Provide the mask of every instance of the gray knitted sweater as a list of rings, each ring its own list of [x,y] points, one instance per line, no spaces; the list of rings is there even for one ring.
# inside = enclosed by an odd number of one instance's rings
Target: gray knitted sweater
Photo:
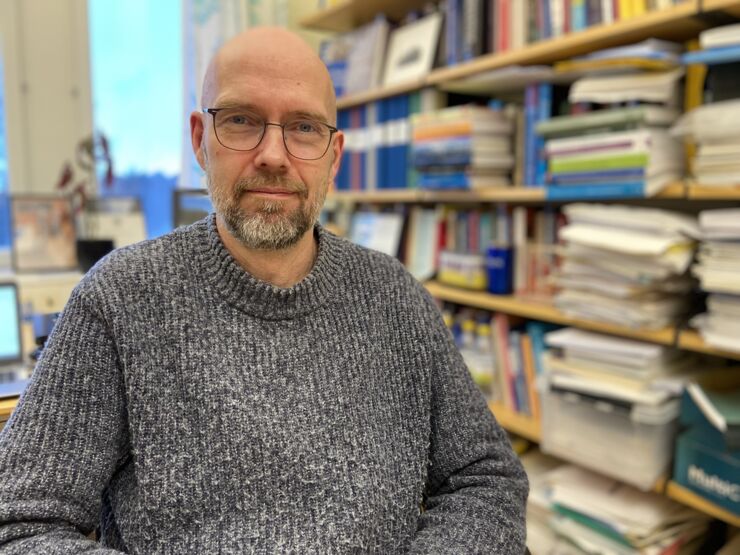
[[[143,554],[278,553],[451,553],[521,553],[524,549],[524,510],[528,481],[507,440],[471,380],[430,297],[394,259],[356,246],[317,227],[319,254],[311,274],[291,289],[280,289],[247,275],[224,248],[212,217],[157,239],[114,252],[90,271],[74,291],[50,339],[27,392],[0,437],[0,553],[139,553]],[[102,546],[85,538],[99,523]]]

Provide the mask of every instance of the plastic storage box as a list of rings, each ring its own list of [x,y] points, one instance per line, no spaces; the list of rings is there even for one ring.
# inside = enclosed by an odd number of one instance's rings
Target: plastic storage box
[[[543,390],[542,437],[541,447],[543,451],[633,485],[643,490],[651,490],[660,478],[668,473],[673,453],[673,446],[678,424],[679,402],[676,398],[655,406],[625,403],[551,387]]]

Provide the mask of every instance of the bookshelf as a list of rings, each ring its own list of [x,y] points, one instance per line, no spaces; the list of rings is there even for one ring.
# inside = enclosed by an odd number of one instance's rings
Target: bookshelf
[[[429,84],[438,84],[511,65],[547,64],[601,49],[629,44],[652,37],[674,40],[684,40],[694,36],[706,26],[694,17],[700,12],[700,3],[696,0],[687,0],[681,4],[665,9],[648,13],[641,17],[619,21],[606,25],[599,25],[552,39],[543,40],[526,46],[520,49],[484,55],[470,62],[439,69],[431,73],[428,80]]]
[[[501,404],[490,402],[489,407],[502,427],[508,431],[536,443],[540,443],[541,439],[541,427],[540,422],[527,416],[512,410]]]
[[[675,340],[676,328],[667,328],[659,330],[640,330],[609,324],[578,319],[567,316],[552,306],[541,302],[519,298],[515,296],[499,296],[483,292],[467,291],[433,281],[425,283],[426,288],[433,297],[438,299],[481,309],[505,313],[530,319],[577,327],[671,346]]]
[[[658,330],[643,330],[569,317],[550,305],[545,303],[512,296],[499,296],[484,292],[468,291],[439,283],[431,280],[424,285],[434,298],[479,309],[488,310],[540,321],[571,326],[584,329],[664,345],[675,345],[682,349],[714,355],[720,357],[740,360],[740,352],[723,351],[706,345],[697,332],[671,327]]]
[[[543,40],[518,49],[488,54],[456,65],[434,69],[424,78],[392,87],[383,87],[338,98],[337,108],[341,110],[429,87],[443,88],[456,81],[514,65],[547,64],[605,48],[626,45],[652,37],[678,41],[693,39],[704,29],[740,18],[740,0],[686,0],[678,5],[658,11],[649,12],[639,17],[591,27],[556,38]],[[706,345],[697,332],[677,327],[669,327],[657,330],[642,330],[569,317],[549,304],[515,296],[497,296],[482,292],[467,291],[432,281],[424,284],[431,295],[440,300],[540,321],[549,322],[660,344],[740,361],[740,353],[722,351]],[[527,187],[518,182],[516,187],[466,191],[397,190],[334,192],[330,197],[338,202],[359,203],[479,203],[540,204],[548,202],[546,189],[539,187]],[[740,182],[734,187],[711,187],[688,181],[672,184],[653,199],[638,199],[643,202],[664,200],[686,201],[681,205],[740,201]],[[668,479],[663,479],[653,488],[670,498],[735,526],[740,526],[740,516],[726,511]],[[350,30],[353,25],[332,22],[340,8],[350,11],[355,10],[355,27],[371,19],[360,14],[360,4],[368,4],[368,10],[380,10],[379,2],[355,0],[318,13],[302,22],[305,27],[326,30]],[[499,404],[492,403],[488,406],[503,427],[509,431],[534,442],[540,443],[542,430],[541,423]],[[415,2],[398,0],[388,17],[395,18],[404,12],[419,7]],[[554,201],[559,204],[576,201],[569,199]]]
[[[714,187],[704,186],[697,184],[687,186],[686,195],[687,200],[717,200],[740,201],[740,184],[734,187]]]
[[[703,0],[702,6],[705,11],[722,11],[736,17],[740,17],[740,4],[735,0]]]
[[[716,518],[736,527],[740,527],[740,516],[735,515],[724,509],[710,502],[675,482],[669,481],[664,492],[668,497],[687,506],[691,507],[699,511]]]
[[[611,24],[594,26],[568,35],[536,42],[519,49],[483,55],[471,61],[431,71],[427,77],[397,86],[376,89],[339,98],[337,104],[338,109],[343,109],[415,90],[430,85],[439,85],[492,70],[514,65],[529,65],[550,63],[604,48],[625,45],[652,37],[681,41],[694,37],[702,30],[709,26],[702,17],[706,11],[722,11],[729,14],[740,15],[740,0],[717,0],[713,1],[687,0],[682,3],[663,10],[651,12],[637,18],[617,21]],[[355,0],[342,3],[305,19],[301,23],[304,27],[319,30],[348,30],[355,27],[330,26],[329,22],[335,20],[344,22],[357,21],[356,25],[369,21],[371,17],[361,15],[372,9],[373,14],[383,9],[379,6],[392,3],[376,0],[369,2]],[[404,0],[393,3],[393,10],[386,12],[391,16],[418,8],[419,1]],[[356,15],[336,15],[345,12]]]

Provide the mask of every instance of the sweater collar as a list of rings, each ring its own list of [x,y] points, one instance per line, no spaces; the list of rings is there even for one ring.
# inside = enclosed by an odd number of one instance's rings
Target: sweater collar
[[[318,254],[313,268],[303,280],[289,288],[281,288],[255,278],[240,266],[225,247],[218,233],[215,214],[211,214],[197,225],[199,236],[199,257],[204,278],[217,294],[230,304],[253,316],[269,320],[291,319],[309,313],[328,303],[335,292],[336,283],[343,268],[341,258],[342,240],[328,232],[318,224],[314,227],[314,233],[318,240]]]

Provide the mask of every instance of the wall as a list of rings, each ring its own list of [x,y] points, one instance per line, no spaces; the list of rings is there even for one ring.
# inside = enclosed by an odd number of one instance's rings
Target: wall
[[[0,38],[5,59],[5,73],[8,153],[10,192],[15,193],[27,192],[40,193],[53,191],[65,161],[72,161],[78,141],[91,134],[92,118],[88,47],[87,0],[0,0]]]

